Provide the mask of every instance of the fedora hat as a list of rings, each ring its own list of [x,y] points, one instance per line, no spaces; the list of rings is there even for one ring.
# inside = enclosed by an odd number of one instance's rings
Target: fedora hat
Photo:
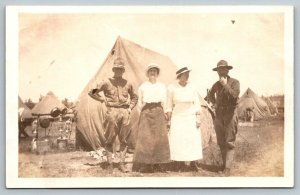
[[[157,69],[159,74],[160,68],[156,63],[150,63],[147,68],[147,74],[149,70],[153,68]]]
[[[228,65],[227,61],[223,60],[221,60],[217,63],[217,67],[213,68],[213,71],[217,71],[218,68],[223,67],[227,68],[229,70],[233,68],[232,66]]]
[[[182,67],[184,68],[179,68],[181,69],[177,70],[176,74],[178,79],[178,76],[186,72],[190,72],[192,70],[187,67]]]
[[[113,68],[118,68],[125,69],[125,67],[124,60],[121,58],[119,57],[115,59],[113,64]]]

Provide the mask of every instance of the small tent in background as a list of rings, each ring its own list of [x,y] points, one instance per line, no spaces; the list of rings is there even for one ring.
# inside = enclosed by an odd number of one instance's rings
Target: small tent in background
[[[31,110],[26,106],[19,96],[18,97],[18,123],[19,133],[19,137],[22,137],[23,134],[26,137],[30,136],[25,131],[26,126],[30,125],[33,118]]]
[[[19,95],[18,97],[18,101],[19,115],[22,119],[28,119],[33,118],[31,110],[29,109],[21,99]]]
[[[66,108],[59,99],[55,96],[53,92],[50,91],[40,102],[36,104],[32,110],[32,114],[35,115],[44,115],[49,114],[49,116],[51,112],[54,108],[58,108],[62,110],[62,109]]]
[[[242,96],[239,101],[238,106],[238,114],[239,118],[244,119],[245,119],[246,115],[245,117],[246,110],[250,108],[253,111],[254,115],[254,120],[258,120],[263,118],[271,116],[269,108],[267,104],[263,99],[258,96],[249,88],[248,88],[244,94]]]
[[[278,111],[278,113],[284,113],[284,106],[285,102],[284,99],[284,95],[273,95],[275,96],[270,96],[269,98],[273,104],[274,104]]]
[[[271,115],[275,115],[278,114],[278,109],[277,108],[270,99],[269,97],[263,97],[263,98],[267,104],[269,108]]]
[[[77,129],[76,146],[88,150],[95,150],[102,147],[105,139],[103,135],[103,123],[105,114],[107,109],[104,103],[101,103],[89,97],[88,92],[100,82],[103,80],[113,76],[112,68],[113,62],[118,56],[124,59],[126,69],[123,77],[132,83],[136,94],[138,88],[143,82],[147,80],[146,71],[148,64],[152,62],[157,63],[161,69],[158,81],[165,83],[167,85],[176,80],[176,75],[177,67],[168,57],[143,47],[137,44],[119,37],[102,65],[97,72],[92,78],[79,96],[79,101],[76,107],[77,115]],[[206,131],[203,142],[205,147],[214,133],[214,130],[212,116],[209,111],[207,111],[208,108],[204,106],[202,110],[203,114],[202,116],[207,121],[201,125],[208,124],[207,128],[202,126],[202,130]],[[132,130],[132,134],[129,141],[130,147],[134,148],[137,131],[137,127],[139,118],[139,114],[136,108],[132,112],[131,116]]]

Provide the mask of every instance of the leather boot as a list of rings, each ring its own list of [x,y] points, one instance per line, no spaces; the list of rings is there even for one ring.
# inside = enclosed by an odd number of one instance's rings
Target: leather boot
[[[110,174],[113,173],[113,164],[112,153],[111,152],[107,152],[107,162],[108,164],[107,169]]]
[[[120,159],[119,168],[121,171],[121,172],[125,173],[129,172],[129,171],[125,165],[125,160],[127,151],[127,147],[125,147],[125,148],[122,152],[121,150]]]
[[[221,167],[221,171],[223,171],[225,169],[226,165],[226,151],[227,150],[223,149],[221,150],[222,160],[223,163]]]
[[[230,169],[232,165],[234,157],[234,149],[228,149],[226,153],[226,161],[225,168],[229,168]]]
[[[228,149],[226,153],[226,163],[223,171],[224,175],[228,177],[229,176],[231,175],[231,168],[234,156],[234,149]]]

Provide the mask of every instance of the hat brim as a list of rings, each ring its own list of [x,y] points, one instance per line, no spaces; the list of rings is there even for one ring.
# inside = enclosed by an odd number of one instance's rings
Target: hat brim
[[[190,72],[192,70],[190,69],[186,70],[185,70],[177,74],[177,77],[182,74],[186,72]]]
[[[228,69],[229,70],[230,70],[234,67],[230,66],[220,66],[212,69],[214,70],[212,71],[217,71],[218,69],[219,68],[224,67]]]
[[[152,66],[154,67],[149,67],[147,70],[147,74],[149,70],[154,69],[158,69],[156,70],[160,71],[160,68],[157,66]]]
[[[113,65],[113,68],[121,69],[125,69],[126,68],[122,65]]]

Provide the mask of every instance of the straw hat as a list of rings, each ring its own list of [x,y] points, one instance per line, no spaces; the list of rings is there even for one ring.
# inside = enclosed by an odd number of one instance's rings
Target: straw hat
[[[147,74],[149,70],[154,68],[158,70],[158,74],[160,71],[160,67],[155,63],[150,63],[147,68]]]
[[[177,70],[176,74],[178,79],[179,75],[180,75],[186,72],[190,72],[192,70],[187,67],[182,67],[184,68],[179,68],[181,69]]]

